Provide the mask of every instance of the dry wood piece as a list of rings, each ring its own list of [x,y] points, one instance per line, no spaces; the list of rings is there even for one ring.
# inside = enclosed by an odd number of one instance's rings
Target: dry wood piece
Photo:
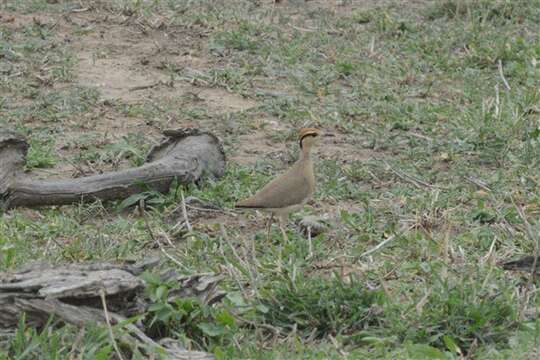
[[[139,167],[97,175],[72,179],[38,180],[22,176],[28,143],[22,137],[12,132],[0,129],[0,208],[6,209],[21,206],[63,205],[83,201],[122,199],[139,192],[144,191],[146,186],[160,192],[166,192],[175,178],[181,185],[196,182],[206,176],[220,177],[224,174],[225,160],[224,151],[217,137],[210,133],[194,129],[169,130],[164,132],[166,139],[160,144],[152,148],[144,165]]]
[[[20,135],[14,132],[7,130],[0,130],[0,194],[6,193],[7,185],[12,182],[15,178],[21,174],[24,165],[28,147],[26,140]]]
[[[146,283],[136,276],[159,263],[159,259],[150,259],[142,263],[132,264],[98,263],[86,264],[72,264],[55,267],[45,264],[37,264],[13,273],[0,273],[0,329],[9,330],[15,329],[22,314],[26,313],[26,321],[29,326],[38,327],[44,326],[52,315],[62,322],[81,327],[88,323],[107,324],[102,305],[101,293],[105,295],[109,318],[113,323],[117,323],[137,314],[144,313],[150,304],[144,292]],[[171,269],[160,276],[162,281],[174,281],[181,285],[179,289],[170,291],[168,300],[172,302],[181,297],[196,297],[206,304],[212,304],[221,300],[226,294],[216,288],[222,276],[210,273],[181,276]],[[210,354],[182,349],[176,341],[170,339],[157,342],[146,335],[143,330],[132,324],[125,325],[126,334],[119,340],[132,346],[141,347],[141,351],[151,351],[158,348],[166,352],[171,359],[213,359]]]
[[[505,270],[509,270],[529,272],[533,273],[536,276],[540,276],[540,265],[537,260],[535,263],[535,255],[529,255],[516,260],[505,262],[500,264]]]

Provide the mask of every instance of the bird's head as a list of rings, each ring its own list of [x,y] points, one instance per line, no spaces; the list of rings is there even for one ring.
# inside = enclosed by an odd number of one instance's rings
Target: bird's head
[[[309,148],[316,144],[320,135],[321,135],[321,131],[319,129],[313,128],[302,128],[299,132],[299,138],[300,148]]]

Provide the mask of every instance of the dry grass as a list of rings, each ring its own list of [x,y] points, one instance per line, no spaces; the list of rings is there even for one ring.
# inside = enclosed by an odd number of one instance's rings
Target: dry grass
[[[0,8],[0,124],[26,133],[31,144],[27,168],[43,176],[79,176],[139,164],[162,129],[192,125],[211,130],[223,140],[230,162],[224,179],[183,189],[184,194],[215,204],[215,211],[203,211],[195,204],[181,212],[179,190],[166,195],[147,193],[147,220],[135,208],[122,209],[121,204],[92,204],[33,210],[15,209],[0,217],[0,270],[11,269],[38,258],[56,262],[137,258],[164,251],[187,272],[212,271],[224,273],[229,297],[223,305],[206,309],[190,302],[147,314],[146,320],[188,346],[213,351],[218,358],[301,358],[534,358],[538,351],[537,291],[526,275],[504,272],[495,264],[533,251],[536,245],[524,220],[538,233],[540,144],[539,41],[540,3],[533,1],[283,1],[280,5],[269,1],[27,1],[4,1]],[[229,210],[234,201],[257,189],[296,158],[295,130],[302,125],[320,126],[327,135],[317,152],[318,193],[311,205],[291,219],[291,224],[308,214],[326,218],[330,230],[313,238],[313,257],[303,234],[292,224],[288,244],[281,243],[277,228],[267,242],[261,213],[238,214]],[[87,358],[116,356],[106,329],[89,329],[77,338],[80,348],[70,348],[79,331],[73,328],[47,329],[41,334],[22,325],[15,337],[6,339],[0,357],[65,358],[69,352]],[[389,243],[364,257],[359,256],[391,237]],[[148,227],[163,246],[155,249]],[[193,228],[186,232],[186,216]]]

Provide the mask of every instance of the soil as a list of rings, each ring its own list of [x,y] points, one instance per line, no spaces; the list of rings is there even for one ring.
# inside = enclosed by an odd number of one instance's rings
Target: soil
[[[254,98],[246,97],[218,87],[212,87],[196,81],[171,81],[170,71],[180,72],[187,69],[190,74],[205,73],[222,66],[222,59],[210,56],[199,40],[207,35],[196,28],[165,27],[162,18],[143,23],[126,16],[111,17],[110,12],[94,9],[66,14],[33,13],[29,15],[6,12],[0,14],[0,19],[6,27],[20,29],[32,23],[54,28],[56,36],[69,46],[76,56],[73,81],[69,84],[55,83],[51,87],[58,89],[75,85],[98,89],[100,96],[99,105],[72,125],[72,130],[66,129],[56,143],[57,151],[62,159],[73,153],[82,154],[86,149],[70,139],[77,139],[81,131],[91,131],[102,134],[99,141],[103,144],[113,144],[123,136],[135,132],[142,133],[151,140],[157,140],[162,129],[193,125],[205,127],[219,135],[224,131],[230,131],[235,125],[217,123],[213,120],[186,120],[173,118],[157,126],[154,121],[138,115],[126,116],[114,108],[114,103],[133,104],[149,103],[165,99],[185,99],[208,111],[211,116],[220,119],[227,114],[237,114],[255,109],[262,104]],[[233,146],[229,148],[228,160],[243,165],[254,165],[259,159],[274,158],[283,160],[285,168],[290,159],[291,142],[276,143],[269,136],[274,132],[294,131],[290,125],[282,123],[280,119],[258,115],[255,110],[248,131],[235,137]],[[368,159],[374,154],[349,139],[345,134],[331,133],[324,140],[324,148],[316,150],[316,157],[320,159],[333,159],[344,164]],[[61,161],[52,169],[37,170],[36,174],[41,177],[83,176],[98,172],[114,170],[119,166],[131,166],[126,160],[120,164],[102,164],[98,167],[88,163],[77,164]],[[333,11],[349,11],[348,1],[308,1],[303,4],[313,10],[322,8]],[[358,212],[357,206],[330,203],[317,210],[327,214],[339,214],[340,208]],[[278,6],[290,6],[291,15],[303,9],[295,3],[285,1]],[[272,1],[265,1],[262,6],[274,6]],[[219,221],[230,217],[222,214]],[[377,2],[366,1],[371,6]]]

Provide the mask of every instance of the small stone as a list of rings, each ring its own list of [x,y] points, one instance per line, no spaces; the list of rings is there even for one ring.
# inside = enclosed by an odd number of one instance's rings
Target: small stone
[[[298,225],[302,233],[307,236],[309,228],[310,233],[311,231],[311,236],[314,237],[320,234],[325,232],[329,227],[327,220],[321,217],[310,215],[304,217],[299,221]]]

